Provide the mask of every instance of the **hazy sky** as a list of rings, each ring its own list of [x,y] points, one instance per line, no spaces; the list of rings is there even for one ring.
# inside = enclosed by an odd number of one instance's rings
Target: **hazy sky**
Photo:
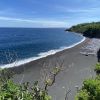
[[[74,24],[85,22],[98,21],[99,21],[100,17],[100,0],[0,0],[0,27],[68,27]]]

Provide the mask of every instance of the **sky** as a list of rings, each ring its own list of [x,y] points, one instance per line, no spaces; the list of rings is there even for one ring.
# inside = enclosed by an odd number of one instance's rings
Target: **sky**
[[[100,21],[100,0],[0,0],[0,27],[69,27],[76,24],[80,23],[91,22]]]

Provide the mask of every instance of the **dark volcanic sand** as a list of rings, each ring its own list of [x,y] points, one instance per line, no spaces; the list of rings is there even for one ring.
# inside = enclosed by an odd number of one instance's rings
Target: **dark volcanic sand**
[[[29,82],[33,83],[34,81],[39,80],[40,82],[44,80],[42,78],[42,74],[41,70],[43,69],[43,65],[45,61],[45,65],[48,66],[47,68],[49,71],[54,64],[58,61],[62,62],[64,59],[63,67],[64,65],[64,70],[57,75],[55,84],[51,87],[48,88],[49,92],[49,96],[50,95],[52,96],[52,100],[64,100],[65,95],[65,91],[70,89],[71,91],[68,95],[68,100],[74,100],[74,97],[76,93],[76,88],[74,87],[79,86],[79,88],[82,84],[82,82],[85,78],[86,79],[95,75],[94,71],[93,70],[95,65],[97,61],[97,59],[96,55],[90,55],[86,56],[81,54],[80,52],[83,46],[84,47],[89,41],[87,38],[84,42],[70,49],[65,50],[55,54],[55,55],[48,56],[48,57],[37,60],[29,63],[22,66],[21,66],[14,68],[10,68],[17,73],[14,77],[14,81],[18,83]]]

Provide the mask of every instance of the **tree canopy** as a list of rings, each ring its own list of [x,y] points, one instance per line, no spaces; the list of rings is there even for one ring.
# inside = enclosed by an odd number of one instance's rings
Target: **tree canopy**
[[[82,33],[84,36],[92,38],[100,38],[100,22],[94,22],[90,23],[85,23],[76,25],[71,27],[65,30],[67,31],[79,33]]]

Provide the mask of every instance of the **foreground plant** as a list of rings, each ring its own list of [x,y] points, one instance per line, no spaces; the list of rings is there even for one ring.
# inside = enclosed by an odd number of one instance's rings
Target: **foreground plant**
[[[10,71],[11,70],[4,68],[6,69],[0,69],[0,85],[1,85],[5,83],[10,79],[13,78],[14,72]]]
[[[13,82],[14,81],[9,80],[8,81],[0,86],[0,100],[51,100],[51,98],[46,91],[45,91],[40,88],[39,89],[38,82],[36,82],[34,83],[32,88],[31,89],[29,83],[25,83],[22,85],[18,85]]]
[[[25,83],[21,85],[16,84],[10,79],[13,77],[13,73],[7,69],[1,69],[0,72],[0,100],[51,100],[51,98],[48,94],[47,91],[46,91],[39,87],[38,82],[36,82],[32,85],[34,86],[30,86],[29,82]]]
[[[77,95],[75,99],[76,100],[89,100],[90,97],[88,92],[86,91],[88,90],[83,89],[85,90],[80,90],[78,94],[77,92]]]
[[[85,80],[83,83],[82,89],[78,92],[76,96],[76,100],[100,100],[100,74],[98,74],[98,71],[100,71],[100,63],[97,63],[95,69],[95,70],[97,74],[96,78],[93,78]]]
[[[6,69],[1,69],[0,72],[0,84],[1,82],[0,87],[0,100],[51,100],[51,96],[48,95],[48,87],[52,86],[55,82],[56,77],[60,72],[61,71],[63,70],[63,66],[64,60],[60,61],[62,60],[58,61],[57,59],[57,62],[53,68],[51,68],[53,69],[46,72],[48,73],[44,72],[47,70],[44,68],[43,69],[43,73],[41,74],[44,74],[42,79],[44,84],[43,83],[43,87],[41,89],[39,86],[37,80],[33,85],[32,87],[29,83],[30,82],[25,83],[21,85],[16,84],[11,80],[14,74],[14,72],[13,74],[10,70]],[[69,92],[69,91],[65,94],[67,95]],[[42,64],[45,65],[45,64],[46,63]]]
[[[100,80],[96,79],[90,79],[86,80],[83,82],[83,86],[81,90],[79,92],[76,97],[77,99],[75,100],[100,100]]]
[[[97,63],[94,70],[96,71],[96,74],[100,74],[100,63]]]

